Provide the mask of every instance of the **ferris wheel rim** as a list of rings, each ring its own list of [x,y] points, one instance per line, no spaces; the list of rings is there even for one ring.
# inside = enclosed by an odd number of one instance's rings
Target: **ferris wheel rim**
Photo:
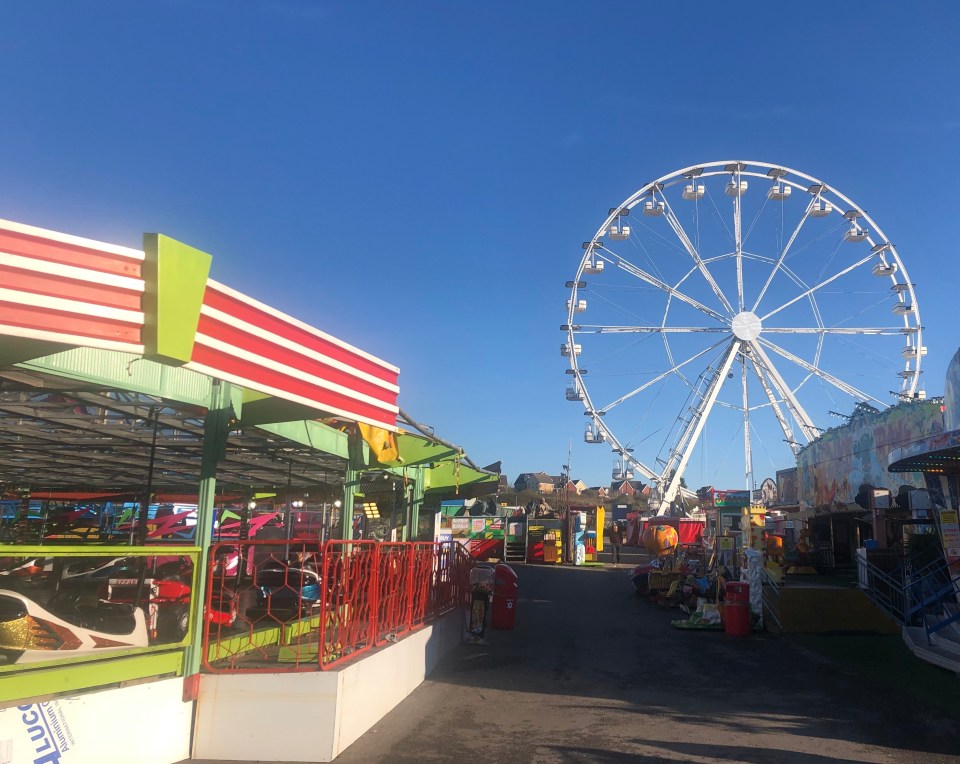
[[[692,177],[708,177],[730,173],[724,168],[734,165],[744,165],[741,174],[761,178],[770,176],[747,169],[753,167],[784,171],[784,175],[779,179],[795,188],[804,188],[801,184],[791,180],[788,176],[792,175],[810,182],[810,186],[820,185],[826,191],[840,199],[852,210],[856,210],[869,225],[871,232],[875,231],[893,257],[904,277],[914,307],[917,326],[922,326],[918,305],[913,284],[896,248],[873,218],[864,210],[844,194],[820,179],[784,165],[752,160],[721,160],[693,165],[664,175],[646,184],[616,207],[611,208],[605,221],[594,234],[589,243],[588,253],[595,248],[597,242],[617,217],[617,210],[631,209],[639,203],[640,199],[656,186],[672,181],[671,186],[686,180],[692,173],[697,172]],[[869,234],[867,240],[874,246],[880,246]],[[582,271],[582,267],[578,269],[576,281],[579,281]],[[720,168],[706,173],[702,172],[707,168]]]
[[[688,361],[677,364],[670,349],[668,333],[684,330],[667,327],[667,321],[674,299],[687,302],[695,309],[719,322],[721,326],[714,329],[693,326],[689,331],[729,331],[735,319],[747,314],[762,321],[773,316],[804,298],[810,298],[815,326],[794,329],[773,327],[763,329],[772,333],[817,333],[817,349],[812,367],[792,392],[797,392],[813,375],[834,383],[840,380],[818,368],[824,338],[827,334],[908,333],[918,350],[916,358],[906,360],[905,371],[913,373],[903,377],[901,393],[913,397],[920,382],[922,358],[922,326],[919,307],[914,285],[899,252],[873,218],[843,193],[813,176],[782,165],[752,160],[723,160],[687,166],[664,175],[644,185],[617,206],[611,208],[606,218],[589,242],[584,242],[584,252],[572,284],[565,328],[570,349],[576,348],[576,312],[577,298],[587,264],[596,256],[613,264],[613,259],[623,259],[614,252],[606,248],[602,240],[612,224],[647,198],[655,198],[656,193],[686,181],[731,174],[732,165],[737,176],[772,179],[811,194],[812,198],[842,201],[849,211],[843,217],[853,214],[852,221],[864,220],[869,227],[865,237],[870,247],[870,254],[852,267],[800,294],[793,299],[760,317],[755,314],[774,275],[781,270],[795,283],[800,281],[783,262],[786,258],[786,249],[779,257],[752,309],[748,311],[744,302],[743,285],[738,283],[737,313],[724,294],[717,294],[719,288],[714,289],[721,303],[722,310],[711,309],[690,299],[683,300],[683,295],[655,283],[653,287],[667,293],[667,299],[660,325],[660,334],[673,372],[690,384],[678,370]],[[903,328],[889,327],[876,329],[872,327],[846,328],[825,326],[817,306],[814,292],[827,284],[877,257],[885,265],[891,262],[897,266],[890,276],[899,297],[905,292],[913,313],[901,315]],[[596,430],[603,433],[603,440],[609,441],[614,452],[620,454],[650,479],[661,483],[667,470],[657,473],[629,454],[630,450],[603,420],[603,416],[616,402],[605,407],[597,407],[583,379],[587,369],[581,369],[577,352],[570,352],[570,372],[581,392],[585,415],[590,416]],[[767,381],[761,372],[755,356],[750,363],[756,367],[756,374],[768,395],[768,402],[753,406],[748,405],[745,380],[743,409],[746,422],[750,410],[767,407],[777,409],[777,403],[786,404],[788,395],[781,391],[781,400],[777,401],[767,388]],[[763,348],[780,355],[784,349],[773,343],[760,337],[758,329],[756,337],[745,340],[734,333],[726,337],[739,348],[757,343],[759,353],[764,355],[767,364],[772,365]],[[738,269],[746,251],[743,245],[756,223],[756,218],[744,238],[741,229],[736,232],[736,253]],[[699,270],[705,272],[698,255],[692,254],[694,263],[676,285],[679,286]],[[733,252],[701,258],[706,263],[734,256]],[[865,395],[852,386],[848,386],[854,396],[879,402],[873,395]],[[741,351],[743,380],[747,373],[747,355]],[[756,259],[774,263],[773,258],[754,254]],[[802,220],[810,215],[810,202]],[[737,212],[736,226],[741,226],[741,221]],[[727,353],[725,361],[736,356]],[[897,272],[904,283],[898,281]],[[608,327],[620,330],[624,327]],[[645,330],[653,327],[637,327]],[[839,213],[840,206],[834,205]],[[708,271],[705,276],[710,279]]]

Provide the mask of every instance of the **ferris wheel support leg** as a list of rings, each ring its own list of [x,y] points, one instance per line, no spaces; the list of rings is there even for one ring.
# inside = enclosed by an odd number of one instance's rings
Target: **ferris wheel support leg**
[[[760,359],[760,363],[769,375],[771,382],[784,400],[785,404],[797,423],[803,436],[808,443],[816,439],[820,431],[815,426],[809,416],[799,403],[790,388],[780,375],[758,342],[752,342],[751,346],[752,350]]]
[[[753,484],[752,453],[750,415],[748,395],[747,372],[747,360],[745,354],[741,353],[740,357],[742,365],[741,372],[743,403],[744,450],[745,456],[745,479],[746,489],[752,496]]]
[[[678,442],[685,444],[676,466],[672,468],[673,458],[669,460],[664,475],[665,480],[669,475],[669,481],[663,493],[657,515],[665,514],[677,493],[685,467],[701,433],[711,410],[716,401],[723,384],[742,345],[741,341],[733,340],[721,364],[715,372],[705,395],[701,400],[698,408],[692,415],[686,430]]]
[[[800,447],[796,441],[791,427],[769,385],[755,357],[750,359],[755,373],[757,376],[785,436],[785,441],[796,456]]]

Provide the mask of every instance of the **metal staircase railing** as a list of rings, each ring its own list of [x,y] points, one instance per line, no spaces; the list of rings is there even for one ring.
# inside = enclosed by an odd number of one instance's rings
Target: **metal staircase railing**
[[[908,559],[892,571],[885,572],[867,560],[861,558],[861,587],[874,603],[901,625],[921,625],[924,629],[928,644],[932,644],[931,635],[955,622],[960,621],[960,608],[951,614],[942,607],[944,602],[960,603],[960,574],[952,575],[945,561],[940,557],[917,570],[913,570],[913,560]]]
[[[903,566],[898,566],[894,571],[886,572],[867,560],[862,558],[857,562],[861,567],[860,576],[861,588],[874,603],[890,617],[903,626],[907,621],[907,600],[903,579]]]
[[[960,574],[953,575],[944,559],[937,559],[915,572],[907,576],[908,580],[905,587],[906,597],[909,602],[905,622],[910,623],[918,620],[923,627],[929,644],[933,644],[931,635],[955,622],[960,621],[960,609],[951,614],[944,608],[944,602],[960,603]]]
[[[762,585],[763,621],[769,631],[773,631],[778,633],[783,631],[780,606],[781,600],[781,586],[770,574],[767,570],[761,567],[760,570]]]

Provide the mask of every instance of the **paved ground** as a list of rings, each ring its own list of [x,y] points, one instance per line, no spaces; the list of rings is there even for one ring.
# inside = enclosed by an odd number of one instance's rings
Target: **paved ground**
[[[944,672],[929,703],[911,694],[917,688],[872,681],[869,676],[884,676],[885,665],[833,664],[806,641],[760,635],[737,639],[721,633],[681,632],[669,626],[679,611],[664,611],[635,596],[623,565],[618,569],[517,566],[522,590],[516,630],[490,633],[489,645],[463,645],[447,657],[420,688],[337,759],[340,764],[447,762],[481,762],[555,764],[570,762],[747,762],[813,764],[835,762],[960,762],[960,682]]]

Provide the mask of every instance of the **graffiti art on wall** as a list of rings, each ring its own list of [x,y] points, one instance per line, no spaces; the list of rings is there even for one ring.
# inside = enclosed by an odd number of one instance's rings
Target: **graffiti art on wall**
[[[891,474],[887,472],[888,456],[891,450],[943,430],[943,418],[939,402],[925,401],[902,403],[881,412],[860,412],[847,425],[829,430],[799,453],[797,457],[800,505],[806,508],[822,508],[852,503],[861,485],[868,484],[878,488],[887,488],[896,494],[900,485],[906,484],[921,488],[925,487],[921,473],[901,473]]]
[[[770,478],[765,478],[761,483],[759,488],[753,491],[753,504],[761,506],[772,506],[778,502],[778,493],[777,484]]]
[[[944,403],[946,408],[945,417],[945,430],[960,430],[960,350],[958,350],[948,366],[945,380],[944,395]]]
[[[799,500],[799,493],[797,471],[797,467],[784,470],[778,470],[776,474],[777,488],[777,492],[780,503],[787,504],[797,503]]]

